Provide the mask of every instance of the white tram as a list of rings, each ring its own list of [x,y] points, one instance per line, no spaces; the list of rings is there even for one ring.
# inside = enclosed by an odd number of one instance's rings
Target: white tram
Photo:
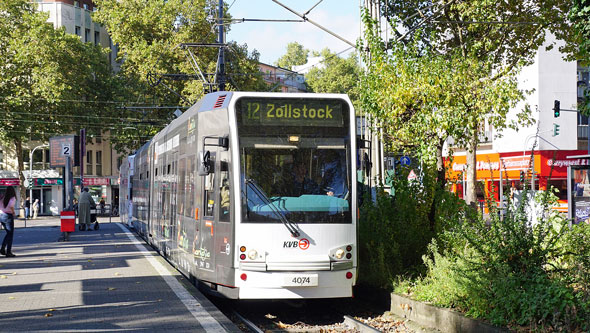
[[[121,222],[131,226],[133,208],[132,201],[132,181],[134,169],[134,156],[132,155],[124,158],[121,165],[120,169],[119,182],[119,214]]]
[[[326,94],[217,92],[205,96],[135,153],[132,181],[133,195],[133,210],[132,225],[142,237],[194,281],[198,280],[229,298],[250,299],[281,299],[350,297],[357,277],[357,232],[355,112],[347,95]]]

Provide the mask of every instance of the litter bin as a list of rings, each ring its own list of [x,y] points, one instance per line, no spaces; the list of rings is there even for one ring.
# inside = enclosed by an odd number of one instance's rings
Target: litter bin
[[[75,228],[75,224],[76,220],[75,211],[62,211],[61,214],[61,232],[74,232]]]

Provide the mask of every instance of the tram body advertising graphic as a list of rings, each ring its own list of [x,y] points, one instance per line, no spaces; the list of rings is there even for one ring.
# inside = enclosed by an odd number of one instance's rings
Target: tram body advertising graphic
[[[356,167],[355,112],[347,95],[331,94],[218,92],[207,95],[164,129],[134,154],[133,170],[123,170],[133,192],[130,223],[146,241],[157,248],[187,276],[194,277],[226,297],[244,299],[281,299],[351,297],[357,274],[357,212],[355,171]]]

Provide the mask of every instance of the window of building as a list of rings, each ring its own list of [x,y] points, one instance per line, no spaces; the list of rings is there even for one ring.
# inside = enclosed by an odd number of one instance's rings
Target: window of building
[[[29,169],[29,158],[30,150],[26,149],[23,149],[22,153],[23,155],[23,165],[25,169]]]
[[[79,26],[75,26],[75,33],[76,35],[81,37],[81,27]]]
[[[85,38],[84,42],[90,42],[90,38],[91,34],[90,36],[91,30],[89,29],[85,29]]]
[[[85,173],[88,174],[93,174],[92,165],[93,157],[92,159],[93,153],[93,151],[91,150],[87,150],[86,155],[86,169]]]
[[[83,7],[85,10],[89,10],[89,8],[88,4],[84,3],[83,6]]]
[[[74,1],[74,7],[79,8],[80,6],[79,5],[79,1]]]
[[[100,43],[100,33],[99,31],[95,31],[94,34],[94,44],[97,45]]]
[[[96,150],[96,161],[95,172],[97,176],[102,176],[102,151],[98,150],[97,152]]]

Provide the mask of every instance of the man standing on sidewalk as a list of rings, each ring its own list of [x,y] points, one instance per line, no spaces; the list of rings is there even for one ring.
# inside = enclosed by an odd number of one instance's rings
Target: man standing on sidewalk
[[[96,204],[90,194],[88,188],[83,188],[82,192],[79,198],[78,206],[79,226],[81,231],[86,230],[91,231],[91,209],[96,207]]]
[[[30,218],[30,208],[31,204],[30,199],[29,197],[26,197],[25,204],[24,203],[25,213],[25,218]]]

